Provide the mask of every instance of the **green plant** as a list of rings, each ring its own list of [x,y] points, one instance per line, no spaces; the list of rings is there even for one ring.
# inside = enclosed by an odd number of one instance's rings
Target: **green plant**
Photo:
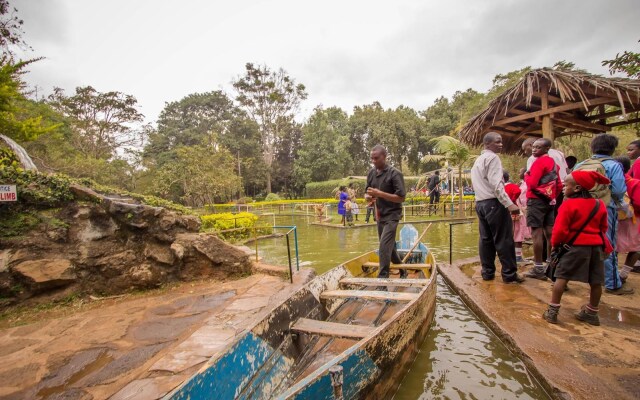
[[[274,193],[270,193],[266,195],[265,201],[277,201],[282,199],[276,194]]]

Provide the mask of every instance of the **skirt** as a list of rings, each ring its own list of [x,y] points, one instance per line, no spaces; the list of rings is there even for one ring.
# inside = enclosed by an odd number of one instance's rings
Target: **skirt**
[[[624,253],[636,252],[640,251],[640,234],[638,234],[638,226],[637,221],[635,225],[632,218],[628,218],[623,220],[619,220],[618,225],[616,249],[617,252]]]
[[[559,262],[554,274],[555,278],[564,279],[571,281],[577,281],[592,284],[604,284],[604,252],[601,246],[580,246],[574,245],[562,257]]]

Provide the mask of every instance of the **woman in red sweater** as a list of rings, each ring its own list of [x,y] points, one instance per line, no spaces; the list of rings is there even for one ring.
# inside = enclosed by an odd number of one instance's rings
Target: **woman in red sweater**
[[[563,192],[565,199],[558,212],[552,232],[551,241],[553,251],[557,251],[575,237],[573,244],[560,260],[554,275],[557,278],[552,290],[552,297],[547,310],[542,317],[550,323],[556,323],[561,299],[568,281],[578,281],[590,284],[590,296],[589,303],[583,306],[578,314],[574,314],[577,319],[593,325],[599,325],[598,308],[604,282],[604,253],[609,253],[613,250],[606,236],[608,226],[607,219],[607,210],[602,200],[592,198],[588,191],[597,183],[610,184],[609,179],[595,171],[575,171],[565,177]],[[599,202],[599,206],[593,218],[589,216]],[[582,231],[579,229],[586,223]]]

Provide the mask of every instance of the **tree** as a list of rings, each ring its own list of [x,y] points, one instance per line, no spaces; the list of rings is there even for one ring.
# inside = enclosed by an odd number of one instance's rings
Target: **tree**
[[[346,133],[348,122],[347,114],[342,109],[335,107],[324,109],[319,105],[302,128],[302,143],[294,169],[294,173],[297,183],[302,186],[309,182],[318,182],[333,179],[344,178],[353,167],[348,150],[349,144],[349,139]]]
[[[611,60],[606,60],[602,61],[602,66],[608,66],[611,76],[617,72],[625,73],[629,78],[640,79],[640,53],[637,53],[629,51],[625,51],[621,54],[617,53],[615,58]]]
[[[442,136],[431,140],[434,145],[434,149],[437,154],[423,157],[423,162],[434,161],[446,161],[450,164],[455,165],[458,169],[459,199],[459,212],[460,216],[464,216],[464,211],[462,206],[464,190],[463,192],[462,173],[463,167],[478,156],[472,154],[468,146],[467,146],[458,140],[450,136]],[[450,189],[453,196],[453,188]]]
[[[304,85],[295,83],[286,73],[283,69],[273,72],[266,65],[258,66],[251,63],[246,63],[246,74],[232,83],[238,94],[236,100],[246,110],[248,114],[259,126],[264,160],[266,167],[266,178],[267,192],[271,193],[271,169],[276,153],[276,141],[283,129],[283,124],[292,124],[293,116],[301,101],[308,97]]]
[[[13,47],[17,47],[28,48],[26,42],[22,39],[23,31],[22,29],[24,21],[17,16],[18,10],[10,5],[8,0],[0,0],[0,47],[5,55],[8,55],[11,59],[13,56]]]
[[[235,173],[235,161],[231,154],[225,149],[216,149],[212,147],[198,145],[176,148],[176,158],[164,164],[158,171],[153,181],[155,193],[165,198],[170,198],[191,206],[199,207],[219,201],[227,201],[235,194],[240,186],[240,179]],[[179,192],[179,198],[172,197]]]
[[[117,155],[117,150],[142,144],[146,130],[134,125],[142,122],[144,117],[137,109],[137,100],[132,96],[116,91],[101,93],[90,86],[76,88],[76,93],[72,96],[66,96],[61,88],[56,88],[49,98],[49,104],[66,117],[74,133],[73,141],[74,147],[88,157],[99,159],[108,159]]]

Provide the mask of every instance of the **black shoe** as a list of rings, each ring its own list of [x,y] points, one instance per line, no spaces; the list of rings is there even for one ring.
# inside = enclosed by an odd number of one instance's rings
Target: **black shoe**
[[[523,283],[525,280],[525,278],[520,275],[516,274],[516,276],[513,280],[505,281],[503,282],[506,284],[510,284]]]
[[[495,276],[489,276],[491,277],[483,276],[482,275],[482,279],[485,281],[491,281],[495,279]]]

